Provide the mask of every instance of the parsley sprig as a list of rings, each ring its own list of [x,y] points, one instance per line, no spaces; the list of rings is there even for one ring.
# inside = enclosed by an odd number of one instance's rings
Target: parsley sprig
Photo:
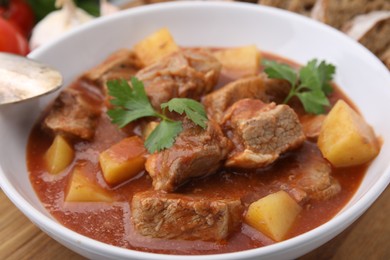
[[[306,112],[314,114],[320,114],[325,112],[325,107],[330,105],[329,101],[327,97],[333,90],[330,82],[333,78],[335,71],[335,66],[322,61],[319,64],[317,59],[314,59],[309,62],[297,72],[291,67],[285,64],[278,63],[274,61],[264,60],[263,64],[265,67],[265,73],[271,78],[287,80],[291,85],[291,89],[284,102],[284,103],[288,103],[292,97],[296,96],[301,102]]]
[[[198,102],[194,100],[186,98],[174,98],[167,102],[161,104],[162,113],[157,112],[152,106],[146,94],[143,82],[134,77],[131,77],[131,87],[126,80],[112,80],[107,82],[109,95],[112,96],[111,103],[114,107],[107,112],[113,123],[118,125],[119,127],[123,127],[132,122],[138,119],[146,117],[155,117],[160,119],[161,121],[158,125],[145,140],[145,146],[150,153],[171,147],[174,143],[175,139],[183,129],[182,122],[173,120],[165,115],[166,108],[171,112],[175,112],[181,115],[185,113],[188,118],[205,130],[207,126],[207,116],[203,106]]]

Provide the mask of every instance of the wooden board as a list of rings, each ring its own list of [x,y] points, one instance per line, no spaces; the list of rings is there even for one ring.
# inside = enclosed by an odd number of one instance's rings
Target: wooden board
[[[338,236],[323,246],[300,258],[300,260],[351,259],[390,259],[390,186],[386,190],[370,209],[357,221],[349,228]],[[0,260],[11,259],[19,260],[28,259],[71,259],[75,260],[86,259],[61,245],[41,231],[28,220],[9,200],[0,189]]]

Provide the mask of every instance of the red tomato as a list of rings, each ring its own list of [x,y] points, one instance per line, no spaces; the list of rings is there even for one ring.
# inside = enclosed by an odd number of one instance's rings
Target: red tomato
[[[24,36],[11,24],[2,18],[0,16],[0,51],[3,52],[8,52],[17,54],[22,55],[27,55],[29,51],[29,48],[28,43]]]
[[[11,23],[19,29],[26,38],[30,36],[32,29],[35,23],[35,19],[34,14],[30,6],[23,0],[4,0],[0,2],[0,16]]]

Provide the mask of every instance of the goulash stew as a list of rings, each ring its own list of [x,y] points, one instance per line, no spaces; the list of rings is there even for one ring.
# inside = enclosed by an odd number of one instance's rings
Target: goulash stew
[[[105,61],[83,74],[68,87],[64,89],[46,111],[31,132],[27,152],[27,162],[32,184],[44,206],[64,226],[86,236],[115,246],[143,251],[173,254],[209,254],[238,251],[265,246],[288,239],[308,231],[330,220],[350,199],[358,187],[369,164],[379,152],[380,146],[373,130],[359,114],[354,106],[332,81],[336,68],[332,64],[314,59],[302,66],[280,57],[259,51],[254,45],[231,48],[186,48],[177,46],[168,29],[161,29],[139,42],[131,49],[121,49],[110,55]]]

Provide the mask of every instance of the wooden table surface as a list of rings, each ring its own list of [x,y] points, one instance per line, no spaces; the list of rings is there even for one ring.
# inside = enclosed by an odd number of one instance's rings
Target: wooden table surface
[[[390,259],[390,185],[370,209],[349,228],[338,236],[320,248],[300,258],[300,260],[316,259],[320,260],[325,259],[354,259],[352,260],[365,259],[386,260]],[[0,189],[0,260],[13,259],[17,260],[30,259],[37,259],[41,260],[48,259],[84,259],[83,257],[71,251],[55,241],[41,231],[28,220],[9,200]]]

